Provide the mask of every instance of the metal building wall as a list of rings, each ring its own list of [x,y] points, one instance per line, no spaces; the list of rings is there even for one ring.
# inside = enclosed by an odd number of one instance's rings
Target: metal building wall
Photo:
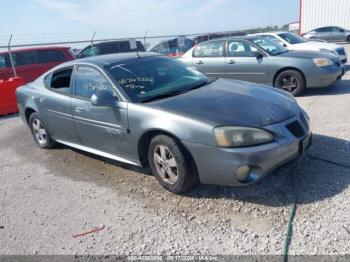
[[[318,27],[329,26],[339,26],[350,30],[350,0],[300,0],[300,33],[304,33]]]

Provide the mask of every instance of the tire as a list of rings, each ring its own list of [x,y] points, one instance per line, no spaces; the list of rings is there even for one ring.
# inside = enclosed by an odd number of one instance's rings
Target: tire
[[[350,34],[347,38],[347,42],[350,42]]]
[[[295,70],[287,70],[278,74],[275,81],[275,87],[281,89],[290,93],[294,96],[298,96],[302,94],[304,91],[306,87],[305,81],[301,73]]]
[[[156,135],[151,141],[148,150],[148,161],[152,172],[162,187],[171,192],[178,194],[184,193],[192,189],[198,185],[199,181],[197,173],[191,157],[178,141],[166,135]]]
[[[36,141],[37,145],[42,148],[51,148],[55,146],[56,142],[52,139],[47,130],[43,122],[40,118],[37,113],[32,113],[29,118],[29,119],[28,123],[35,141]]]

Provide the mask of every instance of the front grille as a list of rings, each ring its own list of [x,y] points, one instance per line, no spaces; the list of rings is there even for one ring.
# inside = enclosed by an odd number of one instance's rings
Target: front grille
[[[300,121],[296,121],[292,122],[290,124],[286,125],[286,127],[291,134],[298,138],[303,137],[305,134],[304,130],[299,122]]]
[[[338,48],[340,49],[336,49],[336,52],[340,55],[346,55],[345,52],[344,48]]]
[[[306,130],[309,130],[309,124],[303,113],[301,113],[300,116],[301,121],[304,126]]]

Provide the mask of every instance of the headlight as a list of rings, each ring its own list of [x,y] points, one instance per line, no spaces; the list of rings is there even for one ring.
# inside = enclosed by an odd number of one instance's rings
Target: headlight
[[[329,60],[331,59],[323,58],[314,58],[313,61],[318,67],[321,67],[333,65],[333,61]]]
[[[214,128],[214,135],[217,142],[218,146],[227,147],[238,147],[258,145],[272,141],[274,137],[270,132],[260,129],[247,127],[231,126],[224,126],[220,127]]]

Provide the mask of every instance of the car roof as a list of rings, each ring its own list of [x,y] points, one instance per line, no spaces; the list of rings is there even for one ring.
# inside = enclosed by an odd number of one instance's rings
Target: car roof
[[[130,60],[143,58],[161,56],[160,54],[152,52],[127,52],[125,53],[117,53],[101,55],[88,57],[75,60],[65,63],[65,65],[71,65],[75,64],[84,63],[93,64],[101,67],[102,66],[108,65],[110,64],[117,63]]]
[[[268,34],[275,35],[283,33],[290,33],[292,32],[284,31],[274,31],[272,32],[264,32],[252,34],[249,35],[251,36],[255,36],[264,35]]]
[[[203,43],[212,42],[221,40],[225,41],[230,40],[251,40],[253,38],[260,37],[257,35],[247,35],[245,36],[238,36],[224,37],[212,39],[204,42],[199,43],[198,45],[202,44]]]
[[[55,47],[37,47],[31,48],[17,49],[11,50],[11,53],[23,52],[36,51],[54,50],[68,50],[71,48],[69,47],[53,46]],[[0,54],[8,54],[8,51],[2,51],[4,52],[0,52]]]
[[[92,45],[95,46],[106,45],[115,44],[129,42],[129,39],[124,39],[126,40],[118,40],[108,41],[98,42],[94,42]],[[143,43],[139,40],[136,40],[136,42],[138,42],[142,44]],[[91,46],[91,44],[83,48],[86,49],[84,48],[89,47]]]

